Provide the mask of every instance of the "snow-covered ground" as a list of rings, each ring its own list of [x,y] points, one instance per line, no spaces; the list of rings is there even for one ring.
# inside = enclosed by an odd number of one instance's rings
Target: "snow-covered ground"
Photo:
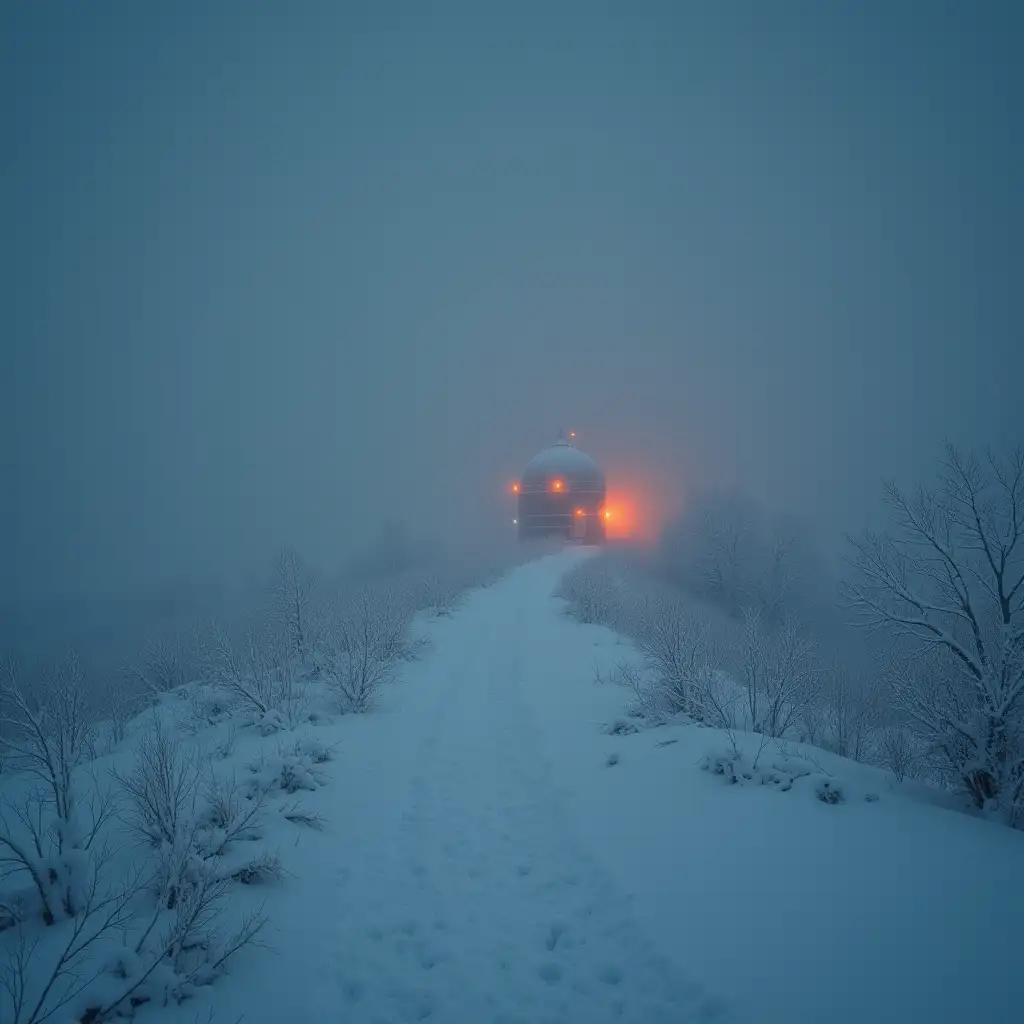
[[[669,726],[628,735],[609,735],[601,728],[623,713],[625,691],[594,682],[594,668],[622,656],[620,640],[602,628],[577,625],[552,594],[562,573],[586,553],[575,551],[520,567],[491,588],[475,591],[456,616],[429,624],[431,648],[388,692],[377,714],[343,718],[318,734],[339,743],[329,785],[307,801],[329,817],[326,832],[304,836],[286,858],[291,877],[269,900],[274,955],[251,951],[210,994],[218,1020],[279,1021],[599,1022],[728,1019],[770,1024],[1019,1021],[1024,1010],[1024,982],[1015,964],[1024,905],[1024,836],[892,792],[882,773],[822,753],[818,761],[848,788],[849,800],[833,807],[797,782],[791,791],[731,785],[698,767],[703,754],[725,751],[725,737],[711,730]],[[196,1009],[182,1006],[180,1019],[192,1021]]]
[[[227,976],[178,1007],[143,1007],[144,1019],[225,1024],[428,1021],[449,1024],[735,1021],[763,1024],[1007,1023],[1024,1019],[1024,981],[1018,965],[1024,906],[1024,834],[982,822],[889,786],[884,773],[816,751],[813,773],[783,786],[730,784],[700,763],[730,749],[722,732],[688,726],[609,732],[627,705],[628,691],[594,679],[630,649],[604,628],[579,625],[553,595],[563,573],[589,553],[574,550],[523,565],[492,586],[472,591],[453,616],[420,621],[430,643],[385,691],[376,711],[301,729],[335,751],[333,760],[315,767],[325,785],[300,794],[306,810],[324,815],[322,832],[279,824],[264,831],[288,874],[278,883],[241,892],[242,910],[265,900],[267,949],[243,949]],[[268,740],[248,731],[219,763],[245,765]],[[815,793],[823,775],[844,791],[844,802],[827,805]],[[765,747],[758,764],[770,771],[782,755]],[[754,737],[737,738],[752,760],[760,745]],[[195,739],[213,750],[217,728]]]

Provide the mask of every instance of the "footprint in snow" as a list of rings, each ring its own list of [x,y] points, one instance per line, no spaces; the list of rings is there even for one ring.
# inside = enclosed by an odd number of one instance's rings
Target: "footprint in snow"
[[[551,925],[547,938],[545,942],[545,946],[548,951],[553,951],[557,946],[565,931],[565,927],[561,922],[557,922]]]
[[[562,978],[562,972],[561,967],[556,963],[548,962],[541,965],[538,969],[538,976],[549,985],[557,984]]]

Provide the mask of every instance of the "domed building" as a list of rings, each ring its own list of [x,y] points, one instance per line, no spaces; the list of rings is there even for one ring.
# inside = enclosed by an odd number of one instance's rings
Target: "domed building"
[[[562,430],[554,445],[543,450],[530,460],[515,488],[518,497],[517,522],[519,539],[527,539],[555,535],[590,543],[602,543],[605,538],[605,508],[606,484],[604,474],[593,459],[575,447]]]

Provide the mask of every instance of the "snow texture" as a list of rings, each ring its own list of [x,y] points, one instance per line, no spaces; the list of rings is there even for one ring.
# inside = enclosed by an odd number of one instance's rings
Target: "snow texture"
[[[375,710],[264,738],[252,731],[227,744],[220,724],[195,737],[224,773],[253,778],[296,801],[317,827],[299,828],[284,812],[264,814],[261,849],[279,850],[286,877],[257,893],[270,923],[262,938],[274,950],[244,949],[225,978],[180,1006],[142,1008],[139,1019],[191,1024],[212,1012],[213,1021],[379,1024],[425,1021],[447,1024],[681,1024],[692,1021],[818,1024],[1021,1021],[1024,991],[1015,941],[1024,912],[1024,835],[946,809],[917,787],[896,787],[884,773],[819,751],[774,745],[757,736],[673,723],[650,729],[628,717],[628,688],[594,681],[629,649],[604,628],[576,623],[553,594],[563,573],[589,554],[573,550],[520,567],[492,586],[473,591],[454,615],[421,619],[428,644],[421,659],[404,664]]]

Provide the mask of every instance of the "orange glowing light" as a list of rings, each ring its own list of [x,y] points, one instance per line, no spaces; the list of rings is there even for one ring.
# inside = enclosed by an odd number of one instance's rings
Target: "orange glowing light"
[[[551,486],[554,491],[562,491],[564,486],[563,480],[557,479],[552,481]]]
[[[631,491],[618,491],[610,493],[602,514],[605,524],[605,533],[609,540],[643,540],[646,534],[643,507],[638,495]]]
[[[667,480],[662,466],[654,468],[628,460],[617,462],[608,458],[602,461],[602,467],[607,473],[608,489],[600,509],[605,536],[611,541],[627,541],[646,546],[656,542],[665,526],[677,513],[685,498],[681,482],[674,479]]]
[[[511,488],[513,493],[519,493],[520,489],[520,486],[518,482],[513,483]]]
[[[584,510],[578,507],[575,511],[575,515],[578,517],[583,517],[584,515]]]

